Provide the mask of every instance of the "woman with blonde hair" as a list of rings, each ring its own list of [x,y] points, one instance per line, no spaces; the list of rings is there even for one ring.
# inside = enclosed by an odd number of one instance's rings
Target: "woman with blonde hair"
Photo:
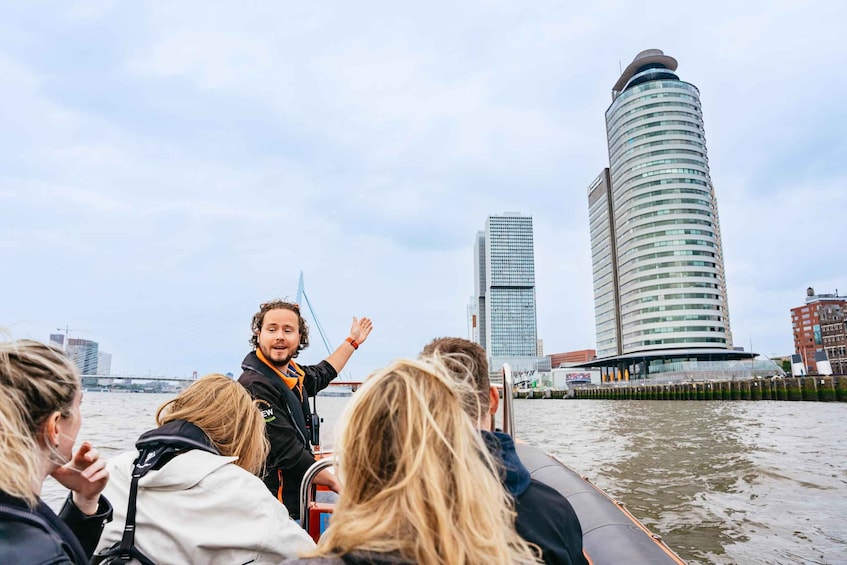
[[[158,409],[156,420],[159,427],[142,435],[136,445],[137,451],[120,455],[109,462],[112,478],[106,492],[115,505],[115,520],[103,531],[95,563],[125,553],[142,562],[183,563],[274,563],[315,547],[311,538],[290,518],[285,507],[271,495],[257,476],[262,469],[268,449],[263,416],[244,388],[227,376],[212,374],[201,378]],[[134,522],[135,528],[126,528],[127,521]]]
[[[0,342],[0,481],[0,563],[87,563],[95,547],[104,523],[111,516],[111,506],[100,494],[108,480],[108,473],[97,451],[85,441],[74,454],[73,449],[81,424],[80,405],[82,398],[80,377],[75,366],[62,351],[52,346],[29,339],[10,342]],[[40,498],[42,485],[48,474],[72,491],[58,517]]]
[[[501,565],[538,562],[534,550],[515,531],[512,504],[499,482],[492,459],[461,403],[474,396],[449,378],[437,357],[425,361],[399,360],[369,376],[345,410],[337,447],[339,473],[344,486],[330,523],[311,558],[287,561],[292,564],[393,563]]]

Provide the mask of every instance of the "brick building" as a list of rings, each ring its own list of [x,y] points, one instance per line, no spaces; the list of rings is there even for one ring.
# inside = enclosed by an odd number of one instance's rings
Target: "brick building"
[[[795,352],[800,355],[808,373],[819,373],[815,358],[815,353],[825,352],[834,374],[847,374],[847,297],[836,294],[815,294],[814,288],[808,287],[805,304],[791,309],[791,315]]]
[[[551,366],[553,369],[562,365],[569,366],[590,361],[596,358],[596,350],[592,349],[581,350],[554,354],[550,354]]]

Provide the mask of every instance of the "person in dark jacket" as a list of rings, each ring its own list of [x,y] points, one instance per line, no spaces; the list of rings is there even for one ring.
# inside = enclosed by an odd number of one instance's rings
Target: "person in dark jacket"
[[[108,472],[97,451],[86,441],[74,454],[73,449],[81,424],[80,404],[82,398],[80,377],[74,364],[58,348],[30,340],[0,343],[0,443],[3,453],[0,463],[0,563],[88,564],[105,523],[111,519],[112,507],[100,494],[108,482]],[[49,474],[71,491],[58,517],[40,498],[41,485]]]
[[[516,530],[524,539],[540,546],[545,564],[588,565],[583,550],[581,525],[572,506],[560,493],[538,481],[534,480],[517,455],[512,438],[507,434],[492,429],[492,417],[496,413],[499,402],[499,396],[496,388],[490,385],[488,365],[485,350],[479,345],[462,338],[438,338],[429,343],[422,352],[423,357],[440,356],[456,381],[470,382],[476,394],[474,399],[464,406],[479,429],[491,454],[500,465],[501,483],[515,501],[516,519]]]
[[[251,343],[255,349],[242,361],[243,372],[238,380],[257,402],[264,416],[270,449],[266,463],[264,481],[269,490],[286,506],[291,516],[300,519],[299,487],[305,472],[315,460],[311,450],[313,425],[309,398],[328,386],[343,368],[354,352],[367,338],[373,327],[370,318],[353,319],[349,336],[328,358],[315,365],[299,365],[292,360],[309,345],[308,327],[297,304],[279,300],[263,303],[253,318]],[[329,469],[325,469],[314,478],[317,484],[326,486],[336,492],[340,491],[341,485]]]

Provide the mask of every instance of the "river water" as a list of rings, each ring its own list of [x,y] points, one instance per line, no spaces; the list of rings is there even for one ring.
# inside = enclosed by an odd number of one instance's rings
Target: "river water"
[[[515,400],[517,437],[549,452],[625,504],[647,526],[661,537],[690,564],[711,563],[847,563],[847,403],[779,402],[546,400]],[[78,439],[91,441],[106,458],[131,448],[139,434],[153,427],[156,409],[169,395],[86,392],[82,403],[83,425]],[[322,429],[325,446],[333,443],[334,425],[348,398],[319,397],[318,410],[325,421]],[[46,501],[56,509],[64,496],[63,489],[49,478],[43,493]]]

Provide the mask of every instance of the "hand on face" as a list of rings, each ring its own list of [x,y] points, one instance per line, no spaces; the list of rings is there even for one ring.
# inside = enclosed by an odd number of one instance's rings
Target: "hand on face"
[[[350,337],[360,344],[364,343],[373,328],[372,321],[366,317],[359,319],[353,316],[353,321],[350,332]]]
[[[104,460],[100,459],[99,452],[93,448],[89,442],[84,442],[79,448],[68,463],[55,469],[51,474],[60,484],[72,491],[74,504],[85,514],[94,514],[97,510],[100,494],[108,483],[109,474]]]

